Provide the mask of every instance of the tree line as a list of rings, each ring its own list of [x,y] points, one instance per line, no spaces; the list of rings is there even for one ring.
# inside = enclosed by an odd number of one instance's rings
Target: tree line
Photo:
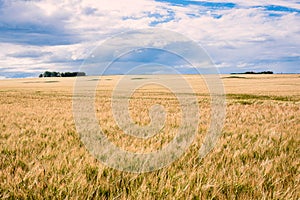
[[[61,72],[63,73],[59,72],[53,71],[54,72],[46,71],[38,76],[40,77],[38,78],[47,77],[71,77],[82,76],[86,76],[86,73],[84,72]]]
[[[246,71],[248,72],[240,73],[230,73],[233,74],[273,74],[273,72],[271,71],[264,71],[260,72]]]

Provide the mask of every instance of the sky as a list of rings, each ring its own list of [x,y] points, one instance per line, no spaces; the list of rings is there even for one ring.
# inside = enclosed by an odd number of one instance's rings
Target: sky
[[[179,0],[55,0],[0,0],[0,78],[35,77],[46,70],[63,72],[70,71],[79,71],[81,66],[95,48],[111,38],[125,32],[151,28],[157,28],[176,32],[197,43],[205,50],[220,73],[270,70],[276,73],[300,73],[300,1],[290,0],[263,1],[259,0],[215,0],[207,1],[193,0],[189,1]],[[147,63],[151,62],[166,65],[181,66],[184,73],[193,73],[190,66],[182,65],[182,62],[169,62],[174,59],[174,55],[165,56],[160,50],[145,50],[142,55],[131,55],[130,60],[124,59],[124,66],[126,66],[126,62]],[[119,74],[127,72],[120,62],[114,73]],[[174,48],[181,48],[180,43],[172,40],[173,44]],[[102,48],[103,52],[110,52]]]

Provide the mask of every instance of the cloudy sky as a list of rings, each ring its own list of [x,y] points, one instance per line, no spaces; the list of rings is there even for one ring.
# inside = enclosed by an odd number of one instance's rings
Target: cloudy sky
[[[300,2],[296,0],[279,0],[273,1],[251,0],[218,0],[206,1],[194,0],[190,1],[178,0],[0,0],[0,78],[27,77],[33,77],[46,70],[57,71],[77,71],[84,60],[89,56],[94,48],[111,37],[127,31],[133,31],[137,29],[152,28],[159,28],[174,31],[181,34],[202,46],[209,55],[221,73],[270,70],[279,73],[300,73]],[[144,58],[147,64],[154,52],[145,51],[143,56],[131,56],[132,60]],[[170,64],[169,60],[173,57],[163,56],[159,60],[161,64]],[[116,73],[123,73],[121,66]],[[155,51],[156,55],[162,51]],[[190,73],[187,67],[186,73]]]

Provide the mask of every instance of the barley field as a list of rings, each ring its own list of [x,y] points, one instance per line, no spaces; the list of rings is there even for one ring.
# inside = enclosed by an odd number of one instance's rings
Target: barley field
[[[52,78],[12,79],[0,80],[0,199],[7,199],[296,199],[300,199],[300,75],[221,75],[226,93],[226,116],[223,130],[215,148],[205,158],[199,159],[199,151],[210,122],[210,96],[203,80],[197,75],[185,75],[186,80],[192,85],[197,98],[201,115],[196,138],[183,156],[170,165],[156,171],[144,173],[128,173],[109,168],[93,157],[82,143],[76,130],[72,108],[74,78]],[[161,104],[167,112],[164,129],[153,137],[146,140],[129,136],[123,133],[114,120],[111,110],[111,97],[114,87],[122,76],[104,76],[102,77],[85,77],[90,81],[99,81],[96,94],[96,115],[103,130],[109,140],[121,148],[134,152],[148,152],[162,148],[172,140],[180,123],[180,109],[175,95],[165,87],[154,85],[147,85],[136,90],[129,102],[129,113],[134,122],[141,126],[146,125],[151,121],[148,112],[152,104]],[[142,77],[136,74],[131,81],[139,81]]]

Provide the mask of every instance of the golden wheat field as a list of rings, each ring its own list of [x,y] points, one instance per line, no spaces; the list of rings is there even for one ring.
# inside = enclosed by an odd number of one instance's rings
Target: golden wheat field
[[[186,79],[192,86],[196,95],[201,115],[196,138],[183,156],[170,165],[156,171],[144,173],[128,173],[109,168],[97,160],[90,154],[82,143],[75,127],[72,108],[74,78],[41,78],[0,80],[0,199],[7,199],[296,199],[300,199],[300,75],[221,75],[226,93],[226,115],[224,127],[216,146],[206,157],[199,159],[198,152],[209,125],[210,101],[209,93],[201,77],[194,75],[185,75]],[[102,77],[85,77],[90,81],[99,81],[96,94],[96,115],[103,130],[109,140],[121,148],[134,152],[147,152],[162,148],[171,141],[180,123],[181,114],[176,97],[165,87],[154,85],[146,85],[136,90],[129,102],[129,113],[134,122],[141,127],[151,122],[148,112],[152,104],[161,104],[167,112],[164,129],[153,137],[146,140],[125,135],[115,122],[111,110],[111,94],[121,76],[104,76]],[[131,81],[139,81],[140,75],[134,75]]]

